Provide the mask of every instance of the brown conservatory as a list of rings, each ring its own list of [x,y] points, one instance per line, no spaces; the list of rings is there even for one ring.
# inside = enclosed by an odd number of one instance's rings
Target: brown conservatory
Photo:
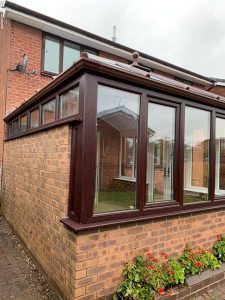
[[[182,224],[193,224],[192,232],[185,232],[182,237],[191,239],[194,234],[198,235],[204,224],[198,221],[216,220],[213,226],[215,233],[217,224],[223,227],[218,220],[225,212],[225,98],[183,83],[158,75],[139,65],[134,54],[134,64],[129,65],[83,53],[81,59],[12,113],[5,118],[7,133],[5,144],[4,172],[5,206],[6,214],[11,223],[12,188],[19,195],[14,195],[15,202],[24,197],[25,193],[15,178],[9,185],[7,179],[12,168],[17,172],[16,163],[12,157],[13,145],[22,150],[20,158],[25,169],[32,166],[32,161],[23,159],[29,151],[29,145],[35,141],[34,151],[40,152],[40,160],[46,157],[45,164],[50,163],[51,158],[39,151],[43,135],[53,143],[61,133],[51,138],[51,133],[62,128],[68,133],[69,156],[66,157],[69,167],[65,177],[64,196],[63,200],[58,200],[64,205],[54,221],[60,236],[68,232],[77,238],[86,236],[86,251],[88,251],[88,237],[93,232],[101,236],[105,227],[120,239],[119,232],[130,232],[144,235],[135,237],[137,244],[135,250],[147,246],[148,233],[152,230],[149,224],[158,224],[156,238],[151,245],[159,245],[160,235],[169,234],[164,228],[175,226],[179,232],[190,228],[179,229]],[[26,193],[39,192],[49,181],[45,180],[42,186],[37,187],[39,183],[30,186]],[[57,188],[57,181],[61,178],[51,174],[55,170],[53,165],[48,172]],[[42,206],[41,200],[32,202],[35,218],[38,213],[37,205]],[[41,164],[33,169],[37,179],[44,174],[39,168]],[[203,238],[212,240],[212,233],[205,234]],[[63,161],[54,160],[59,167],[64,165]],[[54,214],[51,202],[46,208]],[[114,284],[108,282],[107,287],[113,289]],[[51,188],[51,196],[54,201],[54,188]],[[116,238],[110,245],[118,243]],[[56,284],[61,285],[54,277]],[[26,243],[26,235],[22,236]],[[96,250],[101,248],[98,243]],[[171,253],[176,248],[171,247]],[[43,268],[47,269],[42,261]],[[44,217],[45,222],[49,221]]]

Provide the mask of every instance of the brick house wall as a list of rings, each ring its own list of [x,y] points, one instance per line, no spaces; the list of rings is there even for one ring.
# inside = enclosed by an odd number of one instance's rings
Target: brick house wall
[[[51,77],[40,75],[41,67],[42,32],[39,30],[12,20],[6,18],[4,20],[3,29],[0,29],[0,72],[1,76],[0,85],[0,174],[2,167],[3,143],[4,135],[4,125],[3,118],[10,112],[11,112],[34,94],[35,94],[36,90],[43,88],[48,83],[52,81]],[[26,74],[10,71],[11,70],[15,69],[16,65],[21,61],[24,53],[28,54],[28,72],[35,70],[39,72],[38,75]]]
[[[68,125],[54,129],[5,143],[4,160],[4,180],[5,200],[3,204],[4,215],[25,243],[28,249],[33,255],[51,279],[59,288],[67,298],[75,293],[74,284],[70,283],[75,280],[75,260],[76,236],[67,231],[60,222],[60,219],[67,215],[68,199],[69,173],[69,164],[71,148],[71,133]]]
[[[66,125],[6,142],[4,154],[4,183],[5,197],[3,205],[3,211],[8,221],[17,232],[33,255],[48,275],[49,280],[60,293],[64,295],[64,299],[77,300],[100,299],[113,293],[122,279],[121,272],[125,262],[131,262],[135,255],[147,250],[157,253],[164,250],[169,254],[175,254],[181,251],[187,242],[207,249],[211,247],[217,235],[225,231],[225,209],[220,209],[208,212],[165,218],[153,221],[149,220],[130,224],[95,229],[77,233],[73,233],[61,224],[59,220],[67,216],[69,183],[69,171],[71,147],[71,129]]]
[[[27,71],[31,72],[35,69],[38,73],[38,75],[30,74],[24,74],[17,72],[8,71],[7,94],[7,99],[6,112],[10,112],[27,100],[40,89],[44,87],[48,83],[52,81],[51,77],[47,76],[40,75],[41,69],[42,41],[42,31],[32,27],[23,24],[18,22],[13,21],[11,22],[10,39],[10,55],[9,68],[14,69],[19,62],[21,62],[24,53],[28,55],[28,62]]]

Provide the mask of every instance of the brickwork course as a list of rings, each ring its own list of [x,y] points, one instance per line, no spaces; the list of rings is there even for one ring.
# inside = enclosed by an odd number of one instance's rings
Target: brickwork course
[[[121,273],[125,263],[130,261],[138,254],[150,251],[156,254],[160,251],[165,251],[169,254],[176,254],[181,252],[187,243],[209,249],[217,239],[217,234],[224,232],[225,224],[225,209],[218,209],[213,211],[186,215],[178,217],[164,218],[153,221],[147,221],[82,232],[76,234],[67,229],[59,220],[68,216],[69,170],[71,150],[71,131],[68,125],[59,127],[30,135],[22,138],[9,141],[5,143],[4,166],[4,182],[5,198],[3,204],[3,210],[7,220],[13,227],[54,284],[56,289],[69,299],[85,300],[90,299],[97,299],[113,294],[122,279]]]

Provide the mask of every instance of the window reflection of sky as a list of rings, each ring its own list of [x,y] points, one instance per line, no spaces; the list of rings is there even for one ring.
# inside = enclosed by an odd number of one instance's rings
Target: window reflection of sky
[[[225,137],[225,119],[219,118],[217,118],[216,121],[216,139],[224,139]]]
[[[195,108],[190,107],[186,107],[185,112],[185,145],[194,147],[210,138],[210,112]]]
[[[98,91],[98,102],[97,111],[98,113],[114,108],[124,106],[130,110],[137,114],[139,114],[139,103],[140,95],[113,88],[100,85],[99,84]]]
[[[169,141],[170,140],[174,140],[175,126],[175,109],[171,107],[166,106],[152,103],[149,103],[148,124],[148,128],[152,130],[153,130],[154,133],[152,137],[151,136],[151,141],[160,139]]]

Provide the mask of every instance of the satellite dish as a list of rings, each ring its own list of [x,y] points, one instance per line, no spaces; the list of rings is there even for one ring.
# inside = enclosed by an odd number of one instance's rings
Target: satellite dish
[[[22,71],[20,72],[25,73],[27,67],[28,61],[28,57],[25,53],[23,56],[22,64],[21,62],[22,70]]]
[[[22,62],[17,65],[15,70],[19,71],[20,72],[25,73],[27,67],[28,61],[28,57],[25,53],[23,56]]]

